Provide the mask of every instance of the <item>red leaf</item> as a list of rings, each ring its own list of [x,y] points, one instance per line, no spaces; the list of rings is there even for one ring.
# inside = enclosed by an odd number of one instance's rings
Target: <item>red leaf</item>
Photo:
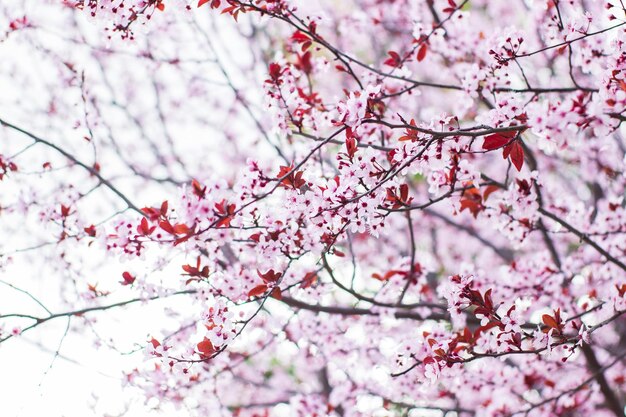
[[[182,268],[186,273],[187,271],[187,275],[194,277],[202,277],[207,278],[209,275],[209,270],[208,266],[201,267],[201,261],[199,256],[197,259],[196,265],[195,267],[191,265],[187,264],[188,265],[183,265]]]
[[[207,358],[214,354],[215,353],[215,349],[213,345],[210,340],[205,337],[201,342],[197,344],[197,348],[199,352],[201,357]]]
[[[428,48],[426,43],[423,43],[420,47],[417,54],[417,58],[418,62],[419,62],[423,61],[426,55]]]
[[[188,241],[191,237],[193,235],[189,234],[175,240],[174,245],[175,246],[179,245],[181,243]]]
[[[490,289],[485,292],[484,299],[485,305],[488,309],[493,310],[493,303],[491,295],[492,291],[492,289]]]
[[[393,276],[398,275],[406,275],[406,273],[402,271],[394,270],[388,270],[382,277],[380,274],[376,273],[372,274],[372,278],[379,280],[384,282],[390,280]]]
[[[308,288],[310,287],[316,282],[318,278],[316,272],[313,271],[306,274],[300,285],[300,288]]]
[[[257,273],[262,279],[265,283],[276,283],[282,275],[283,274],[279,272],[277,273],[272,269],[271,269],[264,274],[257,270]]]
[[[408,186],[407,184],[403,184],[399,186],[400,192],[400,197],[402,201],[406,203],[408,199]]]
[[[190,275],[197,275],[199,272],[197,268],[187,264],[182,266],[182,269]]]
[[[186,234],[190,234],[191,230],[188,226],[183,223],[178,223],[180,224],[176,224],[173,229],[176,234],[181,235]]]
[[[157,340],[154,338],[153,337],[150,341],[150,342],[155,349],[162,344]]]
[[[300,31],[295,31],[291,37],[291,41],[301,44],[301,49],[303,52],[311,46],[311,38],[304,33]]]
[[[270,295],[271,297],[276,299],[278,300],[282,300],[282,292],[280,288],[279,287],[275,287],[271,292]]]
[[[137,228],[138,233],[142,235],[147,236],[149,235],[155,230],[156,226],[154,226],[150,227],[147,218],[143,217],[140,224]]]
[[[500,133],[489,135],[485,137],[482,149],[490,151],[496,149],[500,148],[508,143],[511,139],[501,134]]]
[[[169,221],[165,220],[159,222],[159,226],[165,231],[171,234],[176,234],[174,228],[170,223]]]
[[[350,159],[352,159],[357,150],[357,142],[354,134],[351,128],[347,128],[346,131],[346,147],[347,153]]]
[[[509,158],[518,171],[521,171],[524,161],[524,153],[523,148],[519,141],[516,141],[506,147],[508,148]]]
[[[215,204],[215,208],[216,212],[221,218],[216,224],[217,227],[230,227],[230,223],[233,219],[232,215],[236,212],[236,204],[230,204],[224,199],[220,202]]]
[[[61,213],[62,217],[67,217],[70,213],[70,208],[69,206],[61,205]]]
[[[416,129],[406,128],[405,131],[404,135],[397,140],[402,141],[415,141],[419,138],[417,136],[418,132]],[[411,126],[416,127],[416,123],[414,119],[411,119],[410,123],[408,124]]]
[[[490,185],[486,187],[483,193],[483,201],[486,201],[490,195],[491,194],[497,191],[501,188],[495,185]]]
[[[266,292],[268,288],[266,284],[261,284],[251,289],[248,293],[248,297],[257,297],[262,295]]]
[[[281,187],[299,189],[306,184],[306,180],[302,179],[303,171],[293,172],[294,167],[292,165],[288,166],[281,166],[278,174],[278,178],[282,178],[280,185]]]
[[[269,66],[269,73],[271,81],[277,83],[279,82],[279,78],[283,72],[280,65],[276,63],[270,63]]]
[[[200,199],[204,198],[206,192],[207,186],[202,186],[197,180],[193,179],[192,182],[192,188],[195,195]]]
[[[476,218],[479,212],[483,210],[484,207],[479,199],[475,199],[470,196],[469,198],[465,198],[461,199],[460,204],[460,211],[467,209],[471,212],[474,218]]]
[[[430,356],[426,357],[425,357],[422,362],[425,364],[435,363],[436,362],[435,359]]]
[[[556,320],[551,316],[547,314],[545,314],[542,316],[542,320],[545,325],[551,328],[559,329],[559,326]]]
[[[158,219],[160,215],[159,211],[154,208],[150,207],[145,207],[140,210],[147,216],[148,216],[151,221],[154,221]]]
[[[300,43],[310,41],[310,38],[304,33],[300,31],[297,31],[292,34],[291,39],[296,42]]]
[[[395,67],[399,66],[401,63],[401,58],[399,54],[397,52],[393,51],[389,51],[388,54],[390,57],[386,60],[385,60],[383,64],[386,65],[390,66]]]
[[[123,282],[120,283],[123,285],[131,285],[134,283],[135,279],[129,272],[125,271],[122,275],[123,279]]]
[[[91,225],[91,226],[84,228],[84,230],[89,236],[94,237],[96,236],[96,230],[94,225]]]
[[[307,74],[310,74],[313,68],[311,60],[311,55],[310,50],[301,55],[296,53],[297,62],[295,64],[297,68],[303,71]],[[299,89],[299,93],[301,97],[306,98],[306,97],[301,89]],[[314,97],[314,93],[309,97]]]

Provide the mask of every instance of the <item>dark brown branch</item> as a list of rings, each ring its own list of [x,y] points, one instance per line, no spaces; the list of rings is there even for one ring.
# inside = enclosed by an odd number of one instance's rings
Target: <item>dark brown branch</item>
[[[66,312],[53,314],[45,317],[38,317],[22,315],[23,317],[35,320],[35,323],[23,329],[22,332],[23,333],[46,322],[50,321],[57,318],[66,317],[80,316],[86,313],[97,311],[103,311],[132,304],[139,302],[161,299],[176,295],[188,294],[192,294],[196,292],[196,290],[182,290],[162,296],[156,296],[145,298],[136,298],[111,304],[107,305],[90,307]],[[6,340],[9,339],[14,335],[9,335],[3,338],[0,338],[0,344]],[[0,316],[1,317],[18,316],[14,314],[15,315],[10,315]]]
[[[0,118],[0,125],[10,128],[27,136],[34,140],[35,142],[43,144],[53,149],[64,156],[75,164],[80,166],[86,170],[125,202],[128,207],[129,208],[144,216],[146,215],[121,192],[106,179],[100,175],[100,173],[94,168],[80,161],[72,155],[60,147],[51,142],[4,120]]]
[[[556,222],[588,244],[592,247],[599,253],[605,257],[608,261],[614,264],[626,272],[626,264],[616,258],[612,255],[606,250],[600,246],[586,235],[577,229],[561,218],[550,212],[549,212],[541,207],[537,211],[545,216]]]
[[[307,310],[315,312],[347,316],[381,316],[379,312],[364,308],[356,308],[336,306],[325,306],[314,304],[309,304],[304,302],[287,296],[283,296],[281,301],[290,306],[299,309]],[[449,315],[440,313],[432,313],[428,316],[424,316],[418,313],[410,311],[396,311],[392,314],[398,319],[423,320],[449,320]]]
[[[600,387],[600,389],[605,399],[607,408],[617,417],[624,417],[624,406],[620,404],[620,402],[615,393],[611,388],[604,374],[605,371],[598,361],[594,351],[591,346],[586,343],[582,345],[581,349],[587,362],[587,366],[594,376]]]

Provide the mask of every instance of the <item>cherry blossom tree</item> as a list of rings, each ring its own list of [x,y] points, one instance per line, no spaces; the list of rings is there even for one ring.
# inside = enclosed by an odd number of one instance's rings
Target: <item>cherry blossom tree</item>
[[[175,404],[198,416],[342,416],[624,416],[626,394],[626,211],[624,203],[626,150],[626,8],[622,0],[195,0],[8,1],[0,5],[0,275],[3,295],[23,300],[14,310],[0,304],[0,348],[61,321],[65,331],[131,355],[135,365],[125,370],[125,384],[153,409]],[[138,310],[158,306],[151,322],[134,323],[134,340],[119,340],[114,329],[101,325],[114,315],[128,325]],[[44,341],[59,356],[63,341]]]

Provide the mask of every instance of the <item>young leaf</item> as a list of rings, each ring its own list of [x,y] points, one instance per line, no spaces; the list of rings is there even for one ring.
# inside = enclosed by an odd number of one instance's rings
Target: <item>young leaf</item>
[[[423,43],[418,50],[417,54],[417,58],[418,62],[420,62],[424,60],[428,49],[428,47],[426,43]]]
[[[265,284],[261,284],[251,289],[248,293],[248,297],[253,298],[253,297],[257,297],[262,295],[266,292],[268,288]]]
[[[509,154],[509,158],[518,171],[521,171],[524,161],[524,153],[522,145],[519,141],[515,141],[507,147],[510,147]]]
[[[122,275],[123,281],[120,283],[123,285],[131,285],[134,283],[135,279],[129,272],[125,271]]]
[[[488,151],[500,148],[505,145],[510,141],[510,138],[498,133],[499,134],[492,134],[485,137],[482,148],[484,150],[488,150]]]

